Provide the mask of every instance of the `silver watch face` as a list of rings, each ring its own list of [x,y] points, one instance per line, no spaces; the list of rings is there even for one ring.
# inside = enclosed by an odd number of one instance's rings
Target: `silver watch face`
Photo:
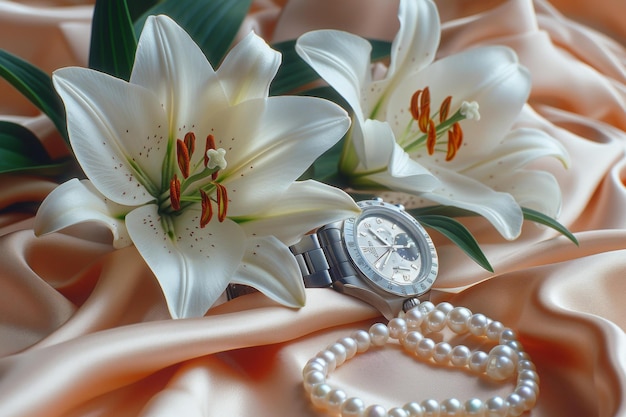
[[[437,254],[430,236],[418,222],[401,208],[378,200],[359,201],[362,212],[359,217],[345,220],[343,233],[348,252],[353,262],[363,275],[379,288],[390,293],[405,297],[421,295],[431,289],[438,272]]]

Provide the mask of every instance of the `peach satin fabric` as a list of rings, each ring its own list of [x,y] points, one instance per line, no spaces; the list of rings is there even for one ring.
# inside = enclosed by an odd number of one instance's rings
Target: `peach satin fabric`
[[[339,338],[382,319],[370,306],[327,289],[307,289],[307,305],[299,311],[280,307],[257,293],[215,306],[204,318],[170,321],[157,283],[133,247],[114,252],[103,230],[81,228],[36,239],[32,233],[32,203],[38,203],[56,184],[41,178],[13,175],[0,178],[0,416],[146,416],[319,416],[308,403],[301,387],[301,368],[309,357]],[[440,57],[480,44],[506,44],[515,49],[532,74],[534,85],[529,104],[517,124],[543,129],[560,140],[571,154],[569,170],[552,161],[541,161],[541,167],[555,173],[563,189],[563,206],[559,220],[575,232],[581,246],[535,224],[526,224],[519,240],[505,243],[485,222],[477,220],[468,223],[495,268],[495,275],[482,270],[447,242],[436,235],[442,269],[431,296],[433,302],[446,301],[481,312],[514,328],[536,364],[541,378],[541,397],[530,415],[545,417],[565,416],[626,417],[626,167],[626,80],[624,43],[626,3],[618,1],[585,2],[513,0],[499,1],[439,0],[443,29]],[[494,384],[467,373],[421,363],[402,354],[399,349],[388,347],[355,358],[333,374],[332,381],[352,395],[389,407],[427,398],[483,398],[512,391],[511,383]],[[67,2],[0,2],[0,45],[51,71],[58,66],[85,65],[91,6]],[[334,0],[258,1],[242,28],[242,33],[252,27],[269,41],[293,38],[309,28],[334,27],[349,29],[364,36],[392,39],[397,28],[395,1],[344,0],[338,9]],[[0,106],[3,119],[17,120],[33,129],[55,156],[67,152],[46,119],[20,101],[5,83],[1,85]],[[571,16],[584,19],[585,26],[563,16],[554,6]],[[612,35],[611,39],[590,26]]]

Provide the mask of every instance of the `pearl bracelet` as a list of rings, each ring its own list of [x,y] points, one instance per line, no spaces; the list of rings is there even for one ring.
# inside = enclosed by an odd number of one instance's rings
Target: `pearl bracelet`
[[[534,406],[539,392],[539,378],[534,365],[511,329],[504,327],[500,322],[489,319],[481,314],[474,314],[467,308],[454,306],[446,302],[434,306],[430,301],[420,303],[386,324],[380,323],[373,324],[368,331],[360,330],[337,341],[308,361],[303,369],[304,388],[316,408],[332,416],[349,417],[424,417],[469,416],[503,417],[520,415]],[[517,371],[517,384],[513,392],[505,397],[495,396],[485,401],[475,398],[462,402],[455,398],[440,401],[429,399],[419,402],[410,402],[401,407],[395,407],[388,410],[379,405],[366,406],[360,398],[350,397],[342,390],[333,388],[327,383],[327,378],[336,368],[359,353],[365,352],[371,347],[382,347],[390,340],[397,340],[407,353],[414,357],[440,365],[446,365],[484,375],[496,381],[504,381],[511,378]],[[454,346],[444,341],[438,343],[423,334],[443,332],[446,327],[456,334],[469,334],[499,343],[487,353],[480,350],[472,351],[465,345]]]

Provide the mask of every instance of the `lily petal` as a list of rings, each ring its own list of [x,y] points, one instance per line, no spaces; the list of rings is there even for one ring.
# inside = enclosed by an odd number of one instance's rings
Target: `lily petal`
[[[343,191],[337,188],[311,180],[299,182],[294,182],[283,194],[272,200],[272,204],[266,211],[255,214],[253,219],[235,219],[249,236],[264,236],[273,235],[288,246],[297,242],[304,234],[325,224],[356,216],[361,211],[351,197]]]
[[[270,48],[262,38],[251,32],[238,43],[227,55],[217,71],[220,82],[228,97],[232,106],[243,101],[259,98],[268,98],[270,85],[277,72],[281,62],[281,54]]]
[[[369,113],[369,109],[361,109],[361,89],[370,82],[371,74],[370,64],[372,47],[368,41],[351,33],[334,30],[319,30],[303,34],[298,38],[295,49],[302,59],[310,66],[332,87],[344,98],[358,117],[362,119],[364,112]]]
[[[83,68],[64,68],[53,72],[53,82],[65,105],[66,111],[70,115],[67,122],[70,141],[74,152],[79,163],[96,188],[108,198],[120,204],[131,205],[143,204],[153,200],[161,181],[161,164],[167,149],[167,125],[164,112],[150,91],[102,73]]]
[[[200,131],[205,131],[204,127],[197,126],[198,122],[203,120],[207,111],[226,107],[228,102],[217,76],[202,51],[187,33],[170,18],[164,15],[148,17],[139,39],[130,83],[140,85],[153,92],[157,96],[158,105],[163,105],[171,129],[169,133],[174,139],[182,137],[188,129],[194,128]]]
[[[222,222],[212,221],[204,228],[200,228],[199,222],[200,210],[186,209],[178,216],[172,216],[168,225],[168,218],[158,214],[156,205],[150,204],[136,209],[128,214],[126,218],[129,233],[138,250],[155,275],[161,287],[173,318],[200,317],[211,307],[225,289],[243,256],[246,236],[237,224],[228,219]]]
[[[422,194],[424,198],[440,204],[454,206],[474,212],[486,218],[499,232],[502,236],[509,240],[513,240],[519,236],[523,220],[523,216],[520,206],[509,193],[495,191],[484,184],[462,174],[446,169],[440,169],[436,177],[442,182],[442,186],[430,192]]]
[[[392,190],[405,192],[413,194],[431,191],[440,185],[439,180],[425,167],[414,160],[396,143],[394,146],[387,171],[369,175],[368,178]]]
[[[508,132],[525,103],[529,95],[531,82],[529,72],[519,64],[515,52],[507,47],[495,46],[486,46],[472,49],[443,58],[424,69],[417,76],[405,78],[394,91],[389,101],[388,115],[397,115],[398,119],[391,121],[397,136],[401,135],[411,119],[410,113],[406,111],[414,92],[428,86],[435,109],[448,96],[452,94],[451,111],[456,111],[463,101],[477,101],[480,107],[481,121],[470,120],[461,122],[465,138],[463,148],[449,164],[459,169],[483,157],[485,150],[494,148]]]
[[[236,195],[229,207],[229,216],[237,217],[257,210],[261,211],[271,203],[272,198],[280,196],[294,180],[324,152],[336,143],[348,129],[350,121],[345,111],[330,101],[309,97],[294,97],[280,96],[262,100],[249,100],[231,108],[226,112],[216,114],[214,119],[216,146],[226,149],[227,168],[221,172],[218,180],[228,188],[229,195]],[[267,190],[267,184],[272,184],[271,190]]]
[[[286,245],[281,242],[272,235],[261,238],[250,239],[242,262],[233,279],[234,283],[248,285],[257,289],[273,300],[285,306],[297,308],[304,306],[306,298],[302,277],[295,258]]]
[[[94,222],[102,224],[109,228],[113,236],[113,246],[117,249],[125,247],[132,244],[124,222],[124,216],[135,207],[121,206],[107,199],[87,180],[72,179],[55,188],[44,200],[38,210],[34,225],[34,231],[37,236],[58,231],[70,226],[85,222]]]
[[[400,79],[408,74],[419,71],[432,63],[439,45],[441,32],[440,20],[437,7],[431,0],[401,0],[399,5],[398,16],[400,23],[400,28],[392,44],[390,64],[386,79],[394,78]]]
[[[520,206],[530,208],[538,211],[552,218],[556,218],[560,212],[562,200],[561,195],[562,195],[560,186],[555,177],[548,172],[535,170],[518,170],[516,171],[508,171],[498,176],[497,181],[497,189],[511,194]]]
[[[474,178],[487,183],[494,173],[498,173],[502,171],[501,167],[506,167],[509,172],[515,171],[540,158],[547,157],[552,157],[558,159],[566,167],[570,164],[570,158],[568,152],[561,143],[541,130],[528,128],[520,128],[514,130],[506,136],[500,145],[493,149],[491,153],[486,154],[482,162],[464,171],[464,173]]]

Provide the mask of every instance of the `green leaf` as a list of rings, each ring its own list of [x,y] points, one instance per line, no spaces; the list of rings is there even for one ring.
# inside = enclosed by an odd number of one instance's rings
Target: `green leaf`
[[[571,241],[578,246],[579,243],[575,236],[563,225],[554,219],[538,211],[528,208],[522,207],[522,211],[525,219],[528,220],[545,225],[559,232],[565,236]]]
[[[147,10],[159,3],[159,0],[127,0],[127,5],[130,17],[133,22],[140,18]]]
[[[24,60],[6,51],[0,49],[0,75],[4,78],[38,108],[49,117],[65,140],[68,141],[65,113],[64,107],[52,84],[51,77],[43,71]]]
[[[0,121],[0,173],[31,171],[41,169],[48,169],[53,165],[43,146],[39,140],[32,132],[21,125],[5,121]]]
[[[132,70],[137,43],[133,26],[125,0],[97,0],[95,4],[92,26],[89,62],[89,67],[128,81]]]
[[[471,233],[464,225],[450,217],[439,215],[422,215],[416,217],[420,223],[441,233],[461,249],[472,259],[483,268],[493,273],[493,269],[488,260],[480,248],[477,242]]]
[[[135,31],[139,35],[148,16],[162,14],[167,15],[177,22],[194,40],[200,47],[214,68],[219,64],[231,46],[240,26],[248,11],[252,0],[165,0],[151,8],[140,17],[135,23]]]
[[[315,71],[304,62],[299,56],[295,50],[296,40],[290,40],[273,44],[272,47],[282,53],[282,64],[275,78],[272,83],[270,90],[270,95],[281,95],[299,90],[303,86],[320,78]],[[371,58],[373,62],[390,56],[391,43],[387,41],[371,40],[372,48]]]

